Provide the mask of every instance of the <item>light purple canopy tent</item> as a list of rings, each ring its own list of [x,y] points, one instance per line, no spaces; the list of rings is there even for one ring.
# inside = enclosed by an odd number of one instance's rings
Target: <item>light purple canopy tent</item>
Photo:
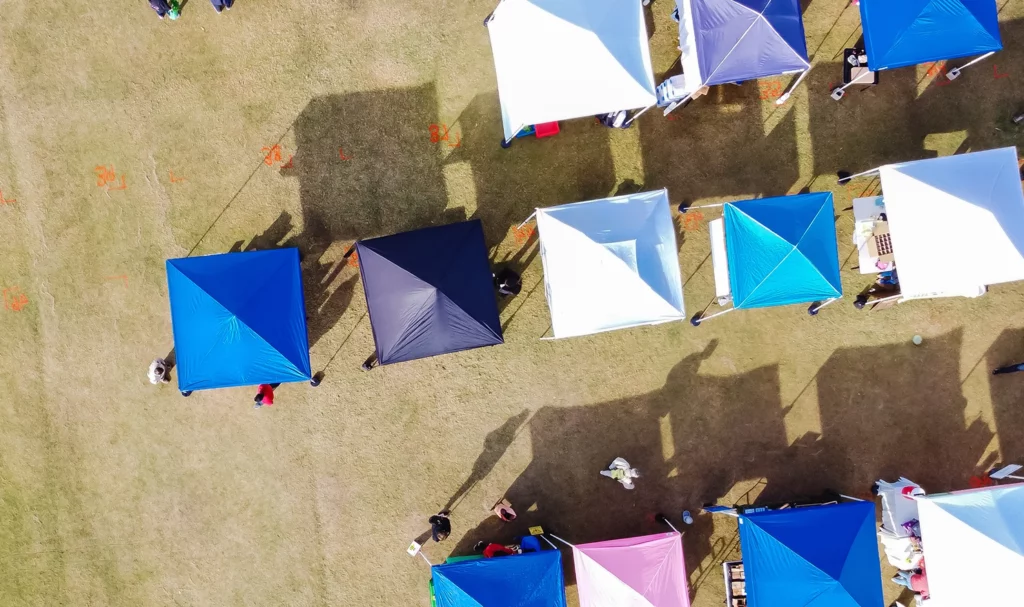
[[[581,607],[690,607],[688,586],[683,554],[681,534],[674,531],[665,533],[576,545],[572,545],[578,590]]]

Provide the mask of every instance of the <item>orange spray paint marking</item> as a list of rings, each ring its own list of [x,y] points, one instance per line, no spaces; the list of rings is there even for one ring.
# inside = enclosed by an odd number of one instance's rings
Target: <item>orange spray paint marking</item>
[[[287,163],[283,164],[281,168],[284,169],[290,169],[294,168],[294,155],[289,155],[289,159]]]
[[[357,268],[359,267],[358,256],[358,251],[353,250],[352,254],[348,257],[347,264],[349,267],[353,267]]]
[[[533,225],[528,227],[517,227],[513,229],[513,235],[516,243],[522,245],[532,238],[536,230],[536,226]]]
[[[276,144],[275,145],[263,147],[261,151],[264,155],[264,163],[268,166],[273,166],[275,163],[282,162],[282,151],[280,145]]]
[[[449,141],[448,147],[453,148],[457,148],[461,147],[461,135],[460,133],[456,133],[457,140],[454,146]]]
[[[998,65],[993,64],[994,79],[999,79],[1004,78],[1009,76],[1009,73],[999,73],[997,66]]]
[[[172,169],[169,173],[171,183],[180,183],[185,181],[187,180],[183,177],[175,177],[175,176]]]
[[[702,212],[698,210],[690,210],[683,215],[682,228],[685,231],[695,231],[700,229],[700,224],[704,221],[704,216]]]
[[[97,187],[104,188],[109,191],[114,190],[126,190],[126,184],[125,177],[122,173],[119,177],[116,173],[113,165],[103,166],[101,165],[94,168],[97,178]],[[120,185],[113,185],[119,182],[120,180]]]
[[[16,199],[6,199],[3,194],[2,190],[0,190],[0,205],[8,205],[17,203]]]
[[[338,151],[339,154],[339,158],[343,161],[351,160],[354,157],[350,156],[346,156],[342,148],[339,148]]]
[[[783,88],[781,82],[769,82],[761,81],[759,83],[760,99],[765,100],[778,99],[783,93]]]
[[[128,279],[127,275],[119,275],[117,276],[110,276],[103,278],[106,280],[122,280],[126,289],[128,286]]]
[[[18,286],[3,289],[3,297],[5,309],[16,312],[20,312],[25,307],[29,304],[28,298],[21,292]]]

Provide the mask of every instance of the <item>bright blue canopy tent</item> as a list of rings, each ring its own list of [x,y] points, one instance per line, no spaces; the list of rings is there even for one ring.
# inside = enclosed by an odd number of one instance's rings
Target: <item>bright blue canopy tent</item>
[[[275,250],[225,254],[167,260],[166,266],[179,388],[182,392],[238,386],[311,380],[304,298],[298,250],[292,248]]]
[[[561,557],[556,549],[509,556],[454,562],[432,566],[432,577],[437,607],[566,607]]]
[[[994,52],[1002,49],[995,0],[861,0],[860,7],[868,65],[875,71]]]
[[[813,302],[841,297],[842,289],[839,272],[839,263],[831,193],[823,192],[743,201],[724,204],[725,238],[731,294],[734,308],[754,308]]]
[[[739,531],[745,575],[748,607],[884,607],[875,526],[875,503],[859,501],[837,504],[765,511],[739,515]]]

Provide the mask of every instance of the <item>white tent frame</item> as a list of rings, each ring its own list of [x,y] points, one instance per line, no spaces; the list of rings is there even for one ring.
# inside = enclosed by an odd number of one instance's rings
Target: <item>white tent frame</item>
[[[918,299],[928,299],[952,297],[977,296],[984,295],[984,290],[975,295],[969,295],[961,291],[941,292],[932,293],[927,295],[917,295],[910,297],[905,296],[901,293],[883,298],[871,301],[872,304],[876,304],[895,300],[900,303]],[[883,166],[851,175],[847,177],[838,178],[838,185],[845,185],[854,179],[865,177],[878,177],[882,168],[889,165],[883,165]],[[894,255],[899,255],[896,247],[894,244]],[[898,272],[899,266],[897,259],[896,268]],[[979,150],[980,153],[987,150]],[[903,163],[893,163],[896,164],[905,164]],[[884,199],[884,190],[882,193]],[[982,285],[986,287],[989,285]]]
[[[626,128],[631,125],[633,121],[645,112],[656,105],[656,102],[643,107],[635,108],[621,108],[617,111],[633,111],[632,115],[625,121],[621,128]],[[528,124],[521,124],[507,136],[503,136],[501,144],[502,148],[508,148],[521,132],[530,125]],[[484,19],[483,24],[486,28],[493,20],[497,10],[506,0],[498,0],[498,4],[492,12]],[[560,119],[558,120],[571,120],[586,117],[584,116],[573,116]],[[642,0],[642,8],[647,6],[651,0]]]

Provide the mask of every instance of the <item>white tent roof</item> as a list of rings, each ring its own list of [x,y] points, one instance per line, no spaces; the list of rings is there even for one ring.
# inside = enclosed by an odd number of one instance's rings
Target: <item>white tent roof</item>
[[[1024,196],[1021,186],[1016,149],[1011,147],[884,166],[879,169],[884,200],[903,299],[957,295],[976,296],[984,292],[984,286],[1024,279]]]
[[[920,498],[918,507],[926,569],[931,599],[929,607],[962,607],[970,605],[1004,605],[1017,592],[1012,586],[1024,570],[1024,483],[942,494]]]
[[[667,190],[661,190],[536,210],[547,298],[555,337],[569,337],[629,327],[685,319],[685,312],[674,226],[669,208]]]
[[[495,64],[505,137],[510,138],[524,126],[644,107],[656,104],[655,86],[641,0],[502,0],[494,12],[488,27]]]

